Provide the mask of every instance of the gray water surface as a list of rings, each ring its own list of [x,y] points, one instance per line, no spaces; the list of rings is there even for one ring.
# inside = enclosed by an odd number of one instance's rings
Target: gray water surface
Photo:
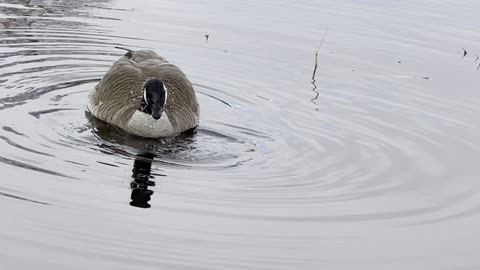
[[[480,70],[479,2],[440,0],[403,1],[301,0],[230,1],[218,0],[192,1],[65,0],[45,1],[0,0],[0,248],[0,269],[402,269],[480,269],[480,127]],[[130,136],[91,117],[85,110],[88,94],[113,62],[125,52],[114,48],[153,49],[184,70],[193,83],[201,106],[201,124],[195,132],[168,139],[148,140]],[[315,51],[319,49],[318,65],[313,82]]]

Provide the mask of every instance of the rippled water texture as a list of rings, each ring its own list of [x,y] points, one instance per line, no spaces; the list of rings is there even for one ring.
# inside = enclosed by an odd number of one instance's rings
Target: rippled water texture
[[[404,1],[310,1],[306,0],[226,1],[215,0],[197,1],[108,1],[39,1],[3,0],[0,4],[0,209],[0,260],[2,269],[422,269],[480,269],[480,165],[480,105],[480,61],[479,2],[438,0]],[[149,140],[133,137],[94,119],[85,110],[88,93],[111,65],[124,52],[113,47],[151,48],[182,68],[194,84],[201,107],[201,122],[197,131],[171,139]],[[315,54],[318,48],[318,67],[312,82]]]

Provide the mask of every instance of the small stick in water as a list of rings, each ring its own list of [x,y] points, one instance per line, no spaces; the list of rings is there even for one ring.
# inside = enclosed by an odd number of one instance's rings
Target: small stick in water
[[[319,49],[317,49],[315,53],[315,63],[313,72],[312,76],[312,80],[315,80],[315,76],[318,64],[318,57]]]
[[[319,96],[319,92],[315,89],[317,89],[317,87],[315,83],[316,82],[315,77],[318,65],[318,57],[319,51],[321,48],[324,42],[326,35],[328,31],[328,27],[327,27],[324,34],[322,38],[322,40],[318,48],[315,52],[315,63],[313,71],[311,85],[312,83],[313,87],[312,91],[316,93],[316,95],[315,97],[311,99],[312,103],[316,104],[315,100],[317,100]]]
[[[326,35],[328,31],[328,26],[325,31],[320,44],[318,48],[315,53],[315,61],[314,70],[312,76],[312,80],[314,80],[318,64],[318,55],[319,51],[321,48],[324,42]]]

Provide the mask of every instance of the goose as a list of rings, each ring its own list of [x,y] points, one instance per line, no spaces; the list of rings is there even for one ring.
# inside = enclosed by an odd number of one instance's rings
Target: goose
[[[128,51],[114,63],[90,94],[87,109],[92,115],[101,120],[116,126],[131,134],[143,137],[154,138],[173,136],[196,127],[199,121],[199,107],[194,90],[191,83],[183,72],[176,66],[168,62],[165,58],[150,50],[141,50],[135,51],[128,49],[117,47]]]

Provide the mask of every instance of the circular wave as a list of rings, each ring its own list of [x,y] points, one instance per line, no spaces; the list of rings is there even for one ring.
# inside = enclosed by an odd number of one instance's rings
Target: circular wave
[[[67,20],[59,28],[57,19],[43,18],[44,14],[34,14],[24,20],[3,18],[0,45],[5,51],[0,57],[0,87],[5,90],[0,98],[0,114],[15,114],[16,118],[4,123],[4,131],[16,131],[1,137],[12,149],[4,154],[4,162],[25,168],[47,167],[44,172],[80,179],[85,177],[85,167],[96,167],[91,174],[96,174],[104,165],[117,167],[127,164],[140,153],[146,152],[154,154],[153,164],[174,174],[180,174],[186,170],[215,172],[214,176],[188,174],[178,180],[179,187],[167,192],[204,203],[218,201],[245,207],[257,205],[302,205],[312,210],[307,214],[296,215],[273,212],[267,215],[236,213],[228,214],[240,217],[280,220],[347,221],[352,220],[365,221],[401,218],[423,219],[452,215],[449,210],[459,204],[467,204],[473,194],[470,189],[457,187],[456,192],[426,200],[408,200],[413,194],[440,193],[463,167],[448,159],[452,150],[470,148],[472,157],[478,153],[479,146],[446,131],[461,127],[479,131],[463,119],[476,113],[475,105],[467,102],[461,104],[425,93],[415,79],[400,82],[405,77],[397,77],[396,89],[372,89],[369,81],[352,91],[353,84],[339,84],[329,79],[321,83],[336,87],[320,89],[316,109],[301,96],[295,96],[289,91],[279,91],[277,84],[248,81],[239,70],[240,66],[231,65],[209,71],[208,79],[196,78],[195,87],[202,106],[202,122],[196,131],[176,138],[153,140],[137,138],[99,121],[84,112],[87,95],[111,64],[122,52],[113,50],[115,45],[127,46],[129,41],[107,33],[96,26],[75,23],[75,30],[71,29]],[[43,158],[23,162],[15,161],[24,151]],[[375,85],[388,85],[392,78],[375,76]],[[52,161],[68,163],[65,172],[49,165]],[[227,81],[218,79],[221,74],[238,74]],[[203,189],[181,189],[183,185],[190,186],[203,184]],[[116,156],[119,160],[113,162],[104,155]],[[294,88],[285,80],[284,89]],[[227,215],[227,209],[214,213]],[[243,64],[248,63],[254,59],[243,59]],[[277,67],[276,72],[283,72],[282,67]],[[263,76],[272,76],[268,70]],[[336,213],[330,213],[333,205]]]
[[[477,218],[479,193],[477,159],[480,153],[480,137],[478,99],[475,94],[456,96],[446,91],[444,74],[428,63],[432,58],[430,49],[443,57],[438,65],[460,70],[459,59],[444,47],[425,43],[427,39],[438,40],[430,24],[416,26],[409,36],[385,29],[406,30],[401,23],[412,14],[396,14],[394,9],[379,8],[365,3],[343,3],[338,11],[304,2],[240,3],[232,10],[229,3],[214,2],[221,20],[212,22],[212,17],[198,15],[212,13],[204,3],[142,1],[141,14],[128,1],[113,5],[108,1],[10,1],[0,4],[0,167],[6,180],[0,186],[0,198],[32,206],[4,209],[18,220],[0,239],[27,254],[33,240],[44,244],[46,252],[61,250],[69,255],[84,252],[83,256],[138,267],[140,258],[155,269],[163,263],[182,268],[204,264],[211,268],[319,269],[348,262],[355,266],[403,261],[431,264],[450,260],[443,253],[454,251],[467,258],[476,253],[475,247],[450,245],[440,252],[432,248],[444,243],[466,242],[462,228],[468,228]],[[196,130],[174,138],[146,139],[133,136],[94,118],[86,110],[87,96],[114,61],[123,54],[114,46],[154,49],[182,68],[193,82],[201,108],[201,122]],[[317,19],[321,14],[334,24],[319,54],[320,64],[312,79],[313,59],[320,32]],[[370,14],[400,19],[387,23]],[[303,14],[291,22],[285,14]],[[349,15],[346,24],[337,13]],[[466,75],[451,82],[458,85]],[[59,246],[51,245],[51,239],[58,240]],[[259,12],[261,8],[267,8],[269,15]],[[245,19],[260,23],[253,27]],[[432,238],[434,244],[420,242]],[[319,260],[319,250],[327,254]],[[137,208],[153,208],[147,212]]]

